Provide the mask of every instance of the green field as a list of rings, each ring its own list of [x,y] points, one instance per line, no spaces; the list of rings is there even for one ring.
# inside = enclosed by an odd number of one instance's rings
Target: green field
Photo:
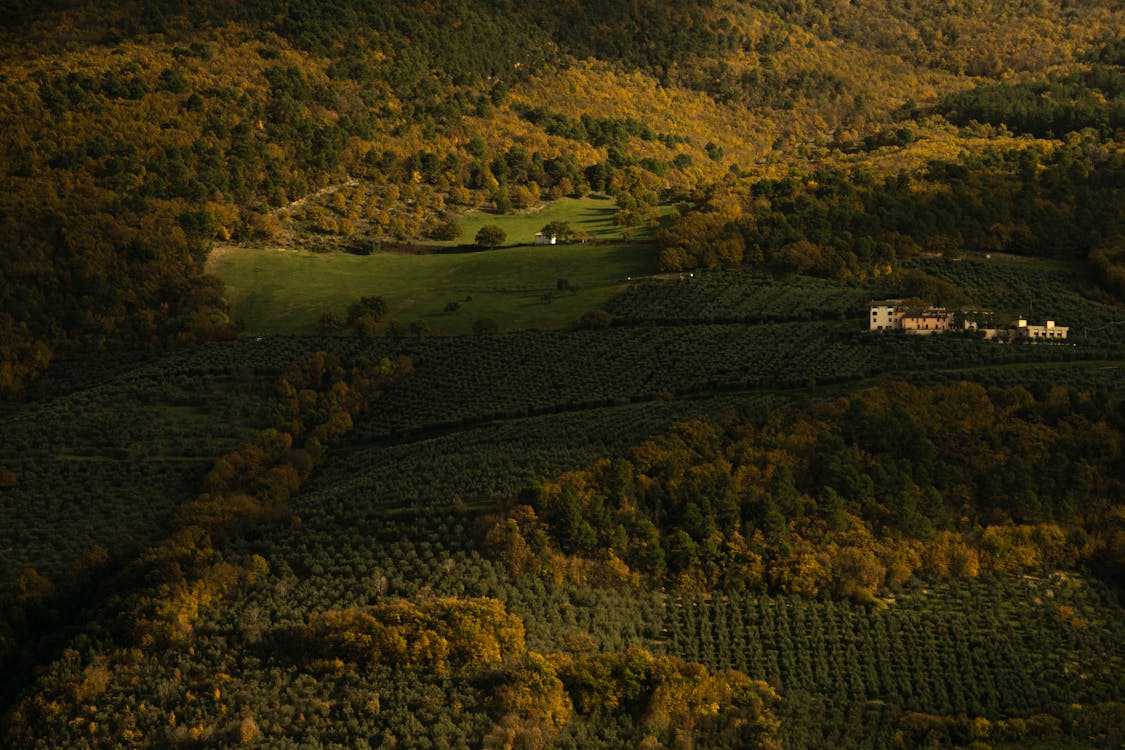
[[[547,224],[554,221],[568,222],[572,229],[585,232],[590,240],[607,241],[644,239],[652,234],[646,225],[626,229],[616,222],[617,207],[613,199],[588,197],[583,198],[563,198],[547,204],[541,209],[507,214],[496,214],[480,210],[471,211],[461,218],[462,236],[454,241],[433,243],[448,246],[454,246],[464,243],[472,243],[478,230],[485,225],[493,224],[501,227],[507,235],[506,245],[533,244],[535,234]],[[662,206],[657,210],[665,214],[672,207]]]
[[[248,333],[310,333],[326,310],[344,314],[348,305],[363,296],[382,295],[389,306],[387,318],[407,322],[421,319],[437,334],[469,333],[475,321],[490,317],[504,330],[566,326],[619,291],[624,277],[649,274],[655,270],[656,250],[648,245],[584,245],[511,247],[479,252],[424,254],[380,253],[368,256],[268,250],[228,246],[211,256],[207,269],[225,282],[234,318],[243,322]],[[581,287],[577,293],[557,291],[559,278]],[[448,302],[460,303],[459,311],[444,312]]]

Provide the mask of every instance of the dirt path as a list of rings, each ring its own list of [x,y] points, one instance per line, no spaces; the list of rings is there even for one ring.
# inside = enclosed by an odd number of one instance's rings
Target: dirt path
[[[359,184],[359,179],[351,178],[341,183],[336,183],[326,186],[319,190],[308,194],[290,203],[283,208],[277,210],[275,213],[285,212],[289,212],[302,207],[311,200],[333,194],[343,188],[355,186]]]
[[[309,203],[331,195],[342,189],[349,188],[359,184],[359,180],[353,178],[339,183],[335,183],[308,194],[282,207],[270,212],[278,221],[277,233],[268,240],[243,242],[215,241],[208,255],[204,269],[208,273],[213,272],[214,265],[231,253],[245,249],[250,249],[275,252],[285,252],[301,249],[305,243],[301,240],[308,232],[295,229],[291,219],[292,214]]]

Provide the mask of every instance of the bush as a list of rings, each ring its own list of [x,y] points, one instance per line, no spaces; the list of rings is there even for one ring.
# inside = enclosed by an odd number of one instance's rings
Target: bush
[[[475,244],[480,247],[485,248],[493,248],[501,246],[506,240],[506,232],[500,227],[496,225],[484,225],[477,233],[475,237]]]
[[[375,239],[368,237],[354,240],[347,248],[347,252],[355,255],[368,256],[374,253],[378,247],[378,243]]]
[[[367,296],[349,305],[347,312],[347,322],[350,326],[360,318],[366,315],[371,317],[373,321],[377,322],[386,314],[387,308],[386,304],[381,296]]]
[[[441,241],[449,241],[458,239],[462,233],[462,228],[456,217],[444,217],[440,219],[430,228],[429,233],[430,238]]]

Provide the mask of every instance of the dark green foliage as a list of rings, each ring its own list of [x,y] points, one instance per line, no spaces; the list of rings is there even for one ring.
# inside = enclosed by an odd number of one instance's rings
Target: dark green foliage
[[[1108,338],[1092,348],[1000,347],[969,339],[870,337],[857,332],[857,321],[716,325],[684,323],[677,326],[617,326],[598,332],[527,333],[414,341],[276,338],[218,345],[163,355],[98,356],[79,367],[62,367],[40,387],[89,416],[89,442],[125,428],[100,428],[110,407],[94,409],[87,400],[99,393],[113,405],[125,383],[141,409],[148,390],[173,387],[165,397],[210,387],[225,391],[243,378],[264,389],[286,364],[324,347],[352,362],[412,350],[419,368],[357,420],[350,444],[334,450],[293,503],[293,522],[260,526],[221,549],[226,560],[263,556],[271,572],[264,582],[202,612],[191,648],[111,659],[112,678],[93,704],[99,725],[124,732],[118,718],[143,698],[150,711],[134,719],[153,736],[176,742],[201,723],[217,737],[239,730],[220,709],[237,701],[272,741],[348,743],[357,736],[477,746],[496,721],[484,688],[394,674],[375,679],[327,664],[296,670],[289,633],[318,611],[371,605],[385,597],[496,597],[525,622],[530,649],[579,655],[641,646],[701,660],[714,671],[744,663],[750,676],[768,678],[783,695],[783,730],[793,743],[870,747],[893,735],[904,712],[962,710],[995,718],[1061,711],[1059,703],[1110,696],[1111,660],[1076,690],[1074,674],[1045,654],[1111,654],[1117,612],[1104,600],[1065,593],[1061,582],[1035,606],[1026,592],[974,593],[971,599],[902,596],[887,614],[844,603],[741,599],[709,600],[706,628],[695,613],[705,606],[643,590],[611,589],[527,573],[514,577],[480,547],[484,515],[515,499],[521,486],[612,456],[683,419],[741,411],[762,419],[808,397],[805,384],[814,373],[822,388],[896,369],[935,379],[941,366],[980,378],[1016,377],[1045,383],[1085,377],[1120,395],[1120,377],[1097,375],[1105,364],[1055,363],[1062,355],[1104,357],[1116,351]],[[740,301],[746,317],[783,309],[800,289],[778,284],[782,297],[757,297],[767,288],[761,276],[705,276],[684,283],[653,284],[645,299],[651,317],[667,317],[656,296],[667,289],[669,306],[683,311],[719,294]],[[705,531],[744,513],[741,501],[730,506],[720,485],[707,485],[711,506],[684,513],[680,544],[652,545],[645,569],[684,568],[707,554]],[[48,426],[64,418],[33,410],[11,412],[2,444],[29,455],[12,466],[31,481],[74,439]],[[638,730],[632,719],[577,716],[557,740],[561,747],[619,747]],[[998,267],[927,262],[926,271],[939,279],[969,268],[974,296],[986,301],[1013,282]],[[793,507],[785,488],[826,476],[847,500],[863,490],[840,461],[778,481],[775,494]],[[810,308],[832,319],[864,290],[826,283],[810,285]],[[51,747],[80,743],[78,728],[46,718],[37,731]],[[77,659],[57,668],[82,684],[99,662],[92,647],[76,643]],[[632,474],[618,461],[607,468],[607,493],[618,498],[636,492]],[[262,418],[236,388],[227,401],[207,399],[253,421]],[[1092,625],[1077,632],[1043,607],[1069,605]],[[168,421],[139,419],[141,444],[152,445]],[[1044,294],[1061,293],[1068,276],[1045,275]],[[171,475],[143,475],[127,482],[164,487]],[[38,566],[53,558],[31,545],[22,558]],[[93,475],[68,473],[61,481],[90,484]],[[110,621],[121,609],[107,599],[108,612],[90,617]],[[574,545],[587,545],[581,520],[574,528]],[[1016,269],[1013,279],[1038,280],[1037,271]],[[1,493],[43,490],[38,480]],[[118,653],[120,645],[99,640],[100,653]],[[1005,617],[1002,628],[986,621],[995,610]],[[1088,302],[1108,321],[1114,309]],[[120,473],[104,477],[116,487]],[[14,535],[6,546],[26,544]],[[995,653],[978,645],[1001,644]]]
[[[347,312],[347,324],[352,325],[362,318],[368,317],[375,322],[381,320],[386,313],[387,308],[385,302],[381,296],[367,296],[349,305]]]
[[[944,259],[918,259],[902,263],[908,278],[911,272],[920,271],[927,277],[936,278],[958,290],[976,304],[1013,315],[1022,314],[1033,320],[1050,318],[1072,324],[1071,334],[1075,339],[1101,347],[1112,347],[1121,343],[1121,306],[1098,301],[1078,290],[1086,279],[1081,264],[1043,264],[1008,262],[978,257],[955,261]],[[919,295],[928,298],[924,291]]]
[[[1101,62],[1095,63],[1088,71],[1056,77],[1052,80],[1027,83],[1003,83],[983,86],[945,97],[936,108],[955,124],[967,125],[971,122],[1002,124],[1013,130],[1042,137],[1057,137],[1089,128],[1107,134],[1125,126],[1125,68],[1119,58],[1114,59],[1114,45],[1103,48]]]
[[[850,284],[812,279],[793,280],[779,279],[765,273],[748,271],[702,272],[672,280],[638,280],[608,302],[605,308],[619,321],[626,324],[643,323],[675,324],[698,323],[756,323],[856,318],[866,312],[866,305],[872,298],[881,294],[875,285]]]
[[[505,231],[500,227],[496,225],[484,225],[477,233],[474,240],[476,245],[483,248],[493,248],[501,246],[506,240],[507,236]]]
[[[1106,590],[1079,580],[1058,577],[1049,581],[1021,580],[937,588],[903,597],[888,611],[878,612],[842,602],[816,602],[737,596],[728,599],[687,597],[670,600],[665,624],[671,652],[719,668],[731,667],[765,678],[785,696],[782,711],[786,739],[795,746],[874,748],[890,745],[903,717],[911,712],[996,719],[1031,716],[1043,712],[1057,715],[1069,702],[1097,704],[1112,682],[1117,655],[1104,665],[1094,655],[1121,625],[1105,619],[1091,629],[1075,628],[1057,613],[1064,607],[1090,618],[1105,605]],[[1076,653],[1086,654],[1086,679],[1066,667],[1065,658]],[[1030,641],[1043,645],[1036,649],[1024,649]]]
[[[652,544],[663,548],[669,585],[676,584],[723,590],[764,590],[824,595],[834,574],[837,594],[899,586],[915,571],[930,577],[976,577],[977,563],[956,562],[938,532],[955,533],[957,549],[978,549],[981,568],[992,572],[1072,566],[1081,558],[1115,576],[1120,546],[1113,536],[1115,508],[1125,496],[1125,485],[1113,477],[1123,458],[1118,448],[1125,412],[1120,401],[1104,401],[1054,387],[1040,403],[1023,387],[991,391],[966,383],[923,389],[893,383],[803,412],[780,412],[762,424],[690,422],[635,448],[627,462],[605,464],[549,483],[529,498],[546,525],[543,531],[564,553],[592,557],[608,547],[630,567],[652,577],[665,574],[650,567]],[[903,540],[917,541],[914,564],[894,563]],[[538,531],[519,509],[512,518],[533,538]],[[820,557],[799,553],[813,542],[821,547]],[[1028,544],[1026,552],[1014,557],[1012,544]],[[1067,543],[1066,534],[1091,544]]]
[[[1090,360],[1119,356],[1119,350],[1044,346],[1001,346],[965,337],[873,337],[859,331],[856,323],[815,322],[749,326],[740,324],[644,327],[614,326],[605,330],[551,333],[517,333],[468,341],[440,337],[407,346],[419,359],[418,371],[407,386],[393,390],[376,408],[381,416],[357,428],[371,438],[437,425],[471,424],[498,416],[518,417],[607,404],[623,400],[647,400],[669,394],[683,395],[746,389],[804,388],[811,376],[823,386],[896,372]],[[516,380],[495,375],[497,363],[504,363],[501,370],[530,373]],[[361,341],[338,340],[339,347],[360,347]],[[385,351],[386,342],[375,342],[375,351]]]
[[[585,113],[577,120],[570,120],[544,107],[523,107],[517,109],[526,120],[541,127],[549,134],[587,142],[594,146],[622,147],[632,138],[637,138],[643,141],[658,141],[668,146],[673,146],[687,141],[683,136],[656,133],[647,124],[632,118],[599,118]]]
[[[548,223],[540,230],[542,234],[549,238],[553,237],[559,243],[564,243],[573,241],[574,231],[570,226],[569,222],[561,221],[554,221]],[[560,286],[560,290],[563,290]]]
[[[714,2],[357,2],[174,3],[141,1],[89,9],[108,60],[166,47],[152,69],[124,64],[95,74],[47,64],[33,77],[26,127],[62,135],[11,147],[0,224],[8,241],[0,277],[0,389],[48,368],[26,401],[0,402],[0,648],[4,746],[477,747],[544,744],[584,750],[691,741],[695,747],[747,747],[738,726],[703,716],[690,737],[656,729],[659,680],[698,668],[661,658],[662,673],[625,654],[634,646],[767,680],[781,693],[784,747],[844,747],[1120,744],[1121,610],[1112,593],[1064,559],[962,585],[899,583],[884,609],[835,573],[820,598],[747,596],[753,560],[737,579],[715,564],[717,541],[734,528],[760,533],[764,552],[830,538],[838,547],[857,509],[877,520],[879,540],[889,545],[953,529],[970,536],[1007,518],[1066,524],[1065,549],[1092,549],[1091,571],[1110,576],[1122,569],[1104,540],[1119,533],[1123,312],[1088,284],[1119,292],[1122,156],[1110,133],[1119,118],[1121,43],[1090,55],[1091,70],[1041,84],[1003,84],[942,103],[1021,130],[1094,127],[1063,145],[980,152],[895,175],[818,169],[740,187],[736,168],[714,197],[741,190],[741,212],[709,211],[704,233],[682,235],[686,259],[707,267],[750,265],[757,270],[637,281],[578,330],[498,334],[495,321],[478,319],[472,337],[431,337],[423,320],[383,326],[384,301],[368,296],[320,325],[327,338],[269,338],[156,351],[94,351],[124,340],[155,347],[229,336],[219,288],[200,273],[212,238],[275,239],[264,216],[341,180],[419,188],[467,207],[493,176],[507,201],[521,188],[614,191],[630,221],[641,221],[659,189],[623,189],[636,175],[679,181],[731,158],[714,141],[693,156],[666,151],[684,141],[633,116],[564,118],[545,105],[517,112],[561,145],[556,156],[504,140],[476,123],[520,100],[519,82],[586,56],[624,76],[639,69],[729,104],[792,109],[811,96],[830,105],[838,132],[864,121],[849,150],[899,149],[932,132],[930,125],[863,119],[864,104],[835,73],[773,61],[812,34],[969,75],[989,74],[988,52],[953,43],[969,11],[888,2],[765,4],[746,17]],[[492,597],[523,623],[529,648],[581,666],[563,672],[582,704],[557,736],[504,711],[498,692],[517,665],[471,678],[347,663],[348,652],[295,637],[326,611],[380,607],[399,596],[424,607],[438,597]],[[238,493],[207,506],[213,522],[172,565],[135,564],[158,541],[183,541],[175,508],[199,494],[207,469],[264,427],[281,396],[300,449],[273,433],[271,461],[310,471],[309,450],[324,458],[280,514],[238,519]],[[996,345],[965,336],[919,338],[863,334],[866,300],[891,294],[979,304],[1071,325],[1071,346]],[[577,558],[514,573],[486,535],[509,508],[540,499],[520,489],[597,465],[599,498],[572,487],[540,507],[564,550],[621,562],[675,587],[716,579],[724,596],[678,595]],[[418,369],[363,414],[339,415],[332,432],[350,437],[324,453],[303,430],[327,415],[319,390],[275,388],[285,368],[320,349],[358,366],[409,353]],[[699,417],[725,425],[775,423],[768,452],[793,459],[745,492],[723,471],[702,471],[693,459],[722,452],[724,434],[683,438],[694,452],[639,476],[631,447]],[[921,420],[921,398],[830,416],[834,406],[892,375],[923,387],[980,382],[994,408],[1015,410],[1011,423],[970,430],[951,453],[954,406]],[[226,84],[201,63],[224,59],[210,33],[254,38],[253,77]],[[135,108],[149,118],[137,132],[74,133],[60,126],[77,115],[99,124]],[[24,45],[52,44],[23,7],[0,21]],[[286,380],[319,379],[336,396],[351,392],[326,356]],[[167,617],[173,638],[159,643],[138,638],[133,615]],[[453,240],[460,228],[435,208],[418,231]],[[1059,264],[991,262],[976,251],[1058,256]],[[193,589],[192,570],[236,576],[238,586]],[[627,527],[613,513],[637,500],[652,516]],[[251,471],[230,490],[268,490],[269,480]],[[545,538],[527,534],[528,554],[543,554]],[[618,686],[625,706],[596,706]],[[831,139],[799,147],[803,163]],[[906,259],[920,250],[946,253],[947,259]],[[1110,509],[1100,528],[1077,524]],[[379,245],[350,239],[361,254]],[[977,716],[994,722],[980,737]],[[577,292],[564,278],[553,292]]]
[[[956,256],[966,250],[1085,260],[1092,250],[1110,245],[1122,230],[1122,213],[1116,208],[1125,201],[1125,153],[1119,150],[1102,150],[1094,140],[1078,142],[1048,151],[1033,147],[1008,150],[988,149],[958,163],[932,161],[924,175],[905,173],[879,177],[857,170],[850,173],[828,168],[775,180],[761,180],[744,186],[744,217],[730,222],[705,203],[658,232],[662,267],[668,271],[747,264],[782,272],[842,279],[868,275],[924,250]]]
[[[453,216],[447,216],[438,220],[429,231],[429,236],[433,239],[443,241],[455,240],[461,236],[462,230],[459,220]]]

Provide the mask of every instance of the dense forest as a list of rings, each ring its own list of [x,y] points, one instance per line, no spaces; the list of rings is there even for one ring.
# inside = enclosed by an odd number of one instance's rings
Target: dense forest
[[[802,414],[779,412],[765,424],[693,422],[633,449],[630,459],[616,459],[526,490],[527,505],[518,506],[489,532],[489,541],[510,568],[566,569],[559,553],[599,561],[624,582],[638,574],[676,587],[875,599],[875,594],[900,587],[916,574],[935,580],[972,578],[982,573],[1034,571],[1072,565],[1085,558],[1112,581],[1122,576],[1125,558],[1114,508],[1121,504],[1121,406],[1053,389],[1041,403],[1022,387],[989,391],[980,386],[963,383],[921,390],[901,383],[860,393]]]
[[[11,0],[0,11],[0,367],[0,744],[6,747],[765,748],[1115,748],[1123,745],[1125,511],[1125,11],[1112,0],[953,0],[943,3],[657,0],[470,0],[290,2]],[[1065,327],[1066,339],[992,341],[974,329],[924,336],[868,333],[868,302],[885,298]],[[280,304],[309,316],[248,327],[257,259],[284,254],[317,262],[290,277]],[[327,310],[318,267],[392,259],[393,266],[348,266],[373,285]],[[211,260],[240,252],[253,272],[235,285]],[[433,286],[438,312],[424,310],[419,290]],[[583,272],[600,265],[596,301]]]
[[[1101,284],[1120,295],[1121,273],[1107,258],[1119,256],[1122,230],[1120,206],[1125,200],[1125,154],[1118,145],[1077,138],[1071,144],[1044,152],[1028,145],[1010,149],[987,149],[955,163],[933,160],[921,174],[904,171],[880,177],[865,170],[822,169],[806,175],[754,181],[743,188],[721,187],[702,206],[660,232],[661,265],[665,270],[743,265],[761,266],[777,272],[842,278],[891,272],[896,260],[931,252],[955,257],[967,250],[1074,259],[1107,259],[1097,266]]]
[[[399,3],[255,4],[136,2],[105,7],[70,2],[46,10],[19,3],[4,18],[3,123],[10,136],[3,158],[4,297],[0,301],[0,387],[11,392],[47,365],[55,351],[210,340],[235,335],[220,289],[201,270],[211,241],[277,237],[278,209],[349,178],[372,182],[368,189],[334,194],[331,205],[307,205],[299,216],[318,231],[347,238],[443,236],[464,206],[523,209],[546,197],[605,190],[617,197],[624,221],[650,221],[654,202],[760,160],[807,165],[810,144],[895,148],[920,138],[919,157],[955,135],[914,132],[925,113],[914,99],[918,90],[947,95],[935,105],[953,123],[993,123],[1039,135],[1091,128],[1106,140],[1085,145],[1085,154],[1022,156],[1023,178],[1005,181],[1000,165],[966,166],[968,190],[952,196],[1000,215],[966,217],[1001,247],[1018,246],[1051,222],[1075,220],[1097,240],[1087,251],[1110,289],[1120,289],[1119,227],[1106,217],[1071,216],[1075,205],[1112,206],[1121,180],[1114,142],[1121,76],[1119,43],[1103,42],[1119,21],[1111,3],[1088,2],[1074,8],[1006,3],[958,6],[935,22],[924,9],[872,2],[828,8],[787,4],[757,8],[710,2],[685,5],[597,3],[433,3],[422,13]],[[823,253],[801,244],[803,228],[763,241],[752,231],[734,229],[725,225],[690,252],[669,241],[667,267],[765,261],[797,270],[861,270],[885,259],[885,236]],[[988,83],[966,90],[964,75],[1029,77],[1028,83]],[[1053,203],[1043,217],[1007,216],[1034,197]],[[1042,188],[1025,184],[1038,168],[1027,160],[1043,162],[1056,177]],[[938,219],[975,211],[956,205],[935,207]],[[1027,110],[1028,99],[1052,102],[1050,111]],[[889,221],[880,233],[902,234],[900,222]],[[679,236],[698,236],[693,215]],[[870,74],[856,77],[857,60]]]

